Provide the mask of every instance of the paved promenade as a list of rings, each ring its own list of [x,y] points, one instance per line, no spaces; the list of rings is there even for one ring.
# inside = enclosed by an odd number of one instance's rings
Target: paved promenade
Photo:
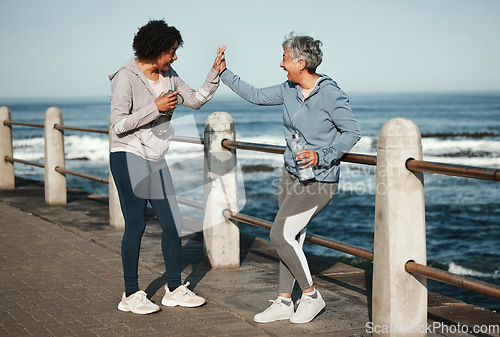
[[[371,275],[333,260],[310,256],[311,267],[316,285],[327,302],[326,310],[311,323],[296,325],[284,321],[266,324],[253,323],[253,315],[270,305],[266,300],[276,298],[277,258],[267,241],[242,236],[241,267],[237,270],[210,270],[203,266],[201,234],[183,239],[183,279],[190,282],[195,291],[208,299],[208,303],[198,308],[162,308],[161,312],[145,316],[122,312],[116,309],[123,289],[120,249],[121,231],[108,227],[107,198],[75,190],[68,190],[68,206],[48,206],[44,204],[43,186],[39,183],[18,179],[15,191],[0,191],[0,335],[19,336],[301,336],[305,335],[342,337],[367,336],[366,324],[371,321]],[[163,264],[159,243],[160,228],[154,219],[150,219],[143,241],[139,271],[141,288],[145,290],[154,302],[160,303],[164,292]],[[435,294],[429,294],[429,323],[444,322],[449,325],[500,324],[500,315]],[[454,334],[432,333],[427,336],[500,336],[500,334]]]

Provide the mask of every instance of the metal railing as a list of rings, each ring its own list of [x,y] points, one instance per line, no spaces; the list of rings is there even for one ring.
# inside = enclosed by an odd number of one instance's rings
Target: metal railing
[[[107,129],[91,128],[86,128],[70,126],[55,124],[54,127],[55,129],[60,130],[67,130],[78,131],[87,132],[104,134],[108,134],[108,130]]]
[[[409,158],[406,163],[406,166],[409,170],[430,173],[486,180],[500,181],[500,169],[494,169],[452,164],[440,163],[413,159]],[[283,154],[285,150],[285,146],[270,145],[266,144],[252,143],[237,141],[231,141],[226,139],[222,141],[222,145],[227,148],[256,151],[266,153]],[[376,166],[377,162],[377,157],[373,155],[356,154],[352,153],[346,153],[341,159],[341,161],[367,165]]]
[[[331,249],[355,256],[369,260],[373,262],[373,252],[359,247],[314,234],[307,233],[305,240],[311,243],[315,244]],[[272,222],[261,219],[247,215],[239,213],[234,213],[227,209],[223,211],[226,218],[235,220],[239,221],[265,229],[270,230],[272,226]]]
[[[60,173],[67,174],[90,180],[91,180],[107,184],[109,184],[109,180],[91,175],[59,167],[56,167],[55,170]],[[86,128],[70,126],[63,125],[59,124],[55,124],[54,128],[58,130],[68,130],[86,132],[105,134],[109,134],[107,129],[90,128]],[[2,125],[9,126],[23,126],[32,127],[43,128],[46,126],[43,124],[32,123],[18,122],[14,121],[4,120]],[[32,166],[43,168],[46,166],[40,163],[14,158],[10,156],[6,156],[4,159],[9,162],[13,163],[16,162]]]
[[[6,126],[14,126],[12,125],[22,126],[35,127],[44,128],[44,125],[42,124],[31,123],[17,122],[5,120],[4,119],[3,124]]]
[[[500,287],[498,286],[463,276],[456,275],[442,270],[417,263],[413,261],[408,261],[405,266],[405,270],[410,273],[428,278],[445,283],[458,287],[497,298],[500,298]]]
[[[461,177],[478,179],[496,181],[500,181],[500,169],[494,169],[450,164],[438,163],[420,160],[408,159],[406,163],[406,166],[409,170],[414,171],[431,173],[447,175]]]
[[[6,156],[4,157],[5,161],[13,163],[15,162],[22,163],[28,165],[44,168],[46,166],[43,164],[34,162],[20,159],[14,158],[10,156]]]

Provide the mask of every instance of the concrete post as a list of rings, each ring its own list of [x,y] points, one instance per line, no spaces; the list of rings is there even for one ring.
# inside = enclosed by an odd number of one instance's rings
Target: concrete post
[[[125,228],[125,223],[124,218],[121,209],[120,202],[117,189],[110,169],[109,167],[109,202],[108,200],[109,207],[109,221],[110,225],[119,228]],[[113,132],[110,124],[109,129],[109,149],[111,150],[113,139]]]
[[[0,189],[11,190],[15,188],[14,166],[13,163],[5,161],[4,157],[8,156],[13,157],[12,136],[12,131],[11,127],[3,124],[4,121],[11,121],[10,111],[7,107],[3,106],[0,109]]]
[[[373,336],[426,336],[427,312],[427,287],[425,278],[412,275],[404,270],[406,262],[410,260],[426,265],[426,241],[423,174],[419,172],[413,173],[406,168],[405,164],[408,158],[422,160],[421,136],[417,125],[407,118],[394,118],[385,123],[380,132],[377,153],[377,163],[374,250],[374,268],[372,306],[373,325],[380,328]]]
[[[240,263],[239,234],[239,228],[237,222],[225,219],[222,212],[226,209],[236,212],[238,211],[237,192],[237,166],[236,151],[224,148],[221,143],[224,139],[235,140],[235,129],[232,117],[225,112],[215,112],[206,119],[204,138],[205,142],[204,187],[204,217],[203,221],[205,262],[213,268],[239,267]]]
[[[55,171],[55,167],[65,168],[64,138],[64,134],[62,130],[58,130],[53,126],[57,124],[63,125],[62,113],[57,107],[52,107],[46,110],[44,126],[45,150],[45,200],[48,205],[63,205],[67,203],[66,179],[65,175]]]

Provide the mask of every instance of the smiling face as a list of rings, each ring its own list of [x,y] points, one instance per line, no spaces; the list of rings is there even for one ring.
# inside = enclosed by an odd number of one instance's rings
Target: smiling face
[[[280,64],[280,67],[288,73],[287,77],[290,82],[294,82],[297,83],[298,75],[299,77],[301,67],[302,67],[301,60],[295,63],[290,55],[290,51],[289,49],[285,49],[283,53],[283,58]]]
[[[178,46],[178,42],[175,42],[174,46],[168,51],[164,52],[156,61],[156,68],[162,71],[164,71],[168,70],[170,66],[174,61],[178,59],[176,53]]]

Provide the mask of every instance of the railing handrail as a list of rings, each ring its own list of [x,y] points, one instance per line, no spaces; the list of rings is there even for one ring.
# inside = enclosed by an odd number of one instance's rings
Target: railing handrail
[[[284,154],[286,147],[284,146],[256,143],[237,141],[233,141],[225,139],[222,141],[222,145],[226,148],[239,149],[246,150],[269,153],[278,154]],[[358,154],[350,153],[346,153],[341,159],[341,161],[376,166],[376,156],[372,155]]]
[[[500,181],[500,169],[493,169],[480,167],[461,165],[442,163],[411,159],[409,159],[406,164],[408,169],[412,171],[432,173],[485,180]],[[227,139],[222,141],[222,145],[227,148],[247,150],[270,153],[283,154],[285,150],[285,146],[272,145],[237,141],[231,141]],[[361,154],[347,153],[339,160],[346,162],[376,166],[377,156]]]
[[[3,124],[7,126],[12,126],[14,125],[18,126],[22,126],[35,127],[44,128],[44,124],[30,123],[21,122],[9,121],[5,120],[4,119]]]
[[[203,204],[199,203],[195,201],[186,199],[179,197],[175,198],[177,199],[178,203],[194,208],[201,210],[205,209],[204,208]]]
[[[305,240],[312,243],[328,248],[372,261],[373,261],[373,252],[359,247],[342,242],[318,235],[314,234],[306,234]],[[224,215],[226,218],[244,222],[248,224],[252,225],[269,230],[271,230],[272,222],[261,219],[251,216],[239,213],[234,213],[228,209],[224,210]]]
[[[405,266],[406,270],[413,274],[422,276],[469,290],[496,298],[500,298],[500,286],[498,286],[463,276],[457,275],[446,271],[409,261]],[[342,252],[371,261],[373,261],[373,251],[368,250],[352,245],[314,234],[306,234],[305,241]],[[244,214],[231,212],[227,209],[223,211],[225,217],[270,230],[272,226],[271,222]]]
[[[268,144],[254,143],[239,141],[232,141],[225,138],[222,142],[222,146],[229,149],[238,149],[254,151],[261,152],[279,154],[283,154],[285,151],[285,146],[275,145]]]
[[[14,163],[15,162],[22,163],[28,165],[44,168],[45,166],[44,164],[20,159],[14,158],[9,156],[5,156],[5,158],[4,158],[6,161]]]
[[[432,267],[420,264],[413,261],[408,261],[405,266],[405,270],[410,273],[421,276],[469,290],[496,298],[500,299],[500,286],[495,285],[452,273]]]
[[[54,127],[55,128],[59,130],[67,130],[78,131],[95,133],[108,134],[108,130],[107,129],[95,128],[87,128],[70,126],[59,124],[55,124]]]
[[[174,136],[172,137],[172,141],[174,141],[188,143],[204,145],[204,139],[200,138],[191,137],[181,136]]]
[[[408,159],[406,163],[407,168],[412,171],[423,172],[447,175],[453,176],[495,181],[500,181],[500,169],[494,169],[471,166],[451,164],[433,162],[413,159]]]
[[[58,172],[64,174],[68,174],[86,179],[95,181],[106,184],[109,184],[109,180],[102,178],[83,173],[71,170],[69,170],[58,166],[54,169]]]

